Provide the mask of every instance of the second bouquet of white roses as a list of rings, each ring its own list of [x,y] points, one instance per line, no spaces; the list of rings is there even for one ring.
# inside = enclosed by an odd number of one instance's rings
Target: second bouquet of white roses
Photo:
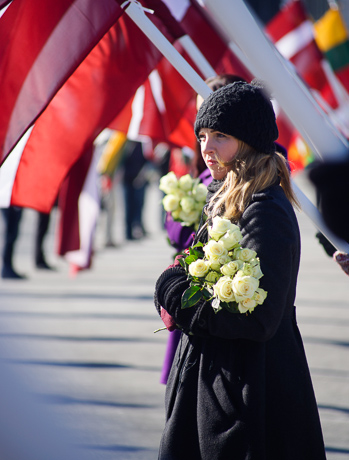
[[[170,212],[174,220],[181,222],[181,225],[186,226],[194,226],[196,229],[199,222],[201,213],[206,200],[207,188],[204,184],[200,183],[199,179],[193,179],[190,174],[184,175],[178,179],[174,172],[170,172],[161,178],[159,188],[166,194],[162,201],[165,211]]]
[[[233,313],[251,313],[257,306],[263,304],[268,292],[259,287],[259,281],[263,274],[260,267],[260,261],[255,251],[241,247],[240,243],[242,236],[239,228],[228,219],[217,216],[213,218],[212,225],[207,228],[210,238],[207,244],[199,243],[188,249],[188,256],[180,260],[181,265],[185,268],[190,284],[189,288],[185,291],[182,297],[182,308],[187,308],[193,306],[202,298],[211,302],[213,308],[216,313],[224,308]]]

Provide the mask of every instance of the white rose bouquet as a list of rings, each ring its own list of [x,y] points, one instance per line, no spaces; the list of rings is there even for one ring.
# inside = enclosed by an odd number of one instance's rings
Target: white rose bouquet
[[[260,267],[260,261],[255,251],[240,246],[242,236],[239,227],[227,219],[216,216],[213,220],[212,226],[207,227],[210,239],[206,245],[199,243],[188,249],[188,256],[178,260],[185,269],[190,280],[190,286],[184,293],[182,297],[182,308],[187,308],[193,306],[202,298],[210,301],[216,314],[223,308],[233,313],[251,313],[258,305],[262,305],[268,293],[259,287],[259,281],[263,274]]]
[[[190,174],[186,174],[178,179],[177,178],[174,172],[170,172],[161,178],[159,188],[161,190],[166,194],[162,201],[165,211],[170,212],[174,220],[181,222],[181,225],[186,226],[193,226],[197,228],[200,218],[202,210],[206,200],[207,188],[204,184],[200,183],[199,179],[193,179]]]

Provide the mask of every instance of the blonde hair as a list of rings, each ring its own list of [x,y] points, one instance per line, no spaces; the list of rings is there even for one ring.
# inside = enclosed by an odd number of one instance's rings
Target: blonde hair
[[[227,163],[222,163],[217,157],[217,160],[222,167],[231,167],[222,186],[210,200],[207,211],[208,215],[212,217],[219,214],[222,214],[234,222],[237,222],[252,199],[252,195],[268,187],[276,182],[279,176],[281,186],[292,205],[300,210],[300,205],[293,191],[290,178],[290,174],[284,157],[281,153],[269,154],[260,153],[242,141],[238,140],[239,144],[238,152],[231,162]]]

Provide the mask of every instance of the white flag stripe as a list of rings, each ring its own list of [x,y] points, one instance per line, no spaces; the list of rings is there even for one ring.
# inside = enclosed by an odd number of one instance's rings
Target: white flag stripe
[[[144,86],[140,86],[136,92],[132,104],[132,116],[127,133],[127,137],[132,140],[137,140],[139,135],[139,130],[140,126],[143,116],[144,100],[145,90]]]
[[[4,7],[0,10],[0,17],[3,15],[12,2],[10,3]]]
[[[190,4],[189,0],[163,0],[163,3],[165,3],[174,18],[179,22],[181,22],[187,11],[190,6]]]
[[[279,51],[286,59],[290,59],[303,49],[314,40],[313,29],[312,25],[310,21],[305,21],[299,26],[284,36],[274,44]]]
[[[196,45],[189,35],[185,35],[178,40],[189,55],[193,60],[203,75],[205,79],[216,75],[216,73],[212,66],[209,63],[203,54],[200,50]]]
[[[15,147],[11,153],[7,158],[3,164],[0,169],[0,181],[1,185],[0,190],[0,208],[6,208],[10,206],[13,186],[17,172],[24,148],[29,137],[33,127],[30,127],[22,137]]]
[[[162,81],[160,76],[157,70],[153,70],[150,74],[149,77],[149,81],[152,93],[157,107],[162,114],[166,113],[166,107],[163,99],[162,90],[163,90],[162,85]]]

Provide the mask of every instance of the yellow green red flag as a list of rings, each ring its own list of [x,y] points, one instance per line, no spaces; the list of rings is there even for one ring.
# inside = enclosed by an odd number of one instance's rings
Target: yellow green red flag
[[[319,48],[324,54],[336,74],[346,88],[349,89],[349,47],[348,30],[338,7],[332,6],[319,20],[314,23],[314,34],[316,42]]]

